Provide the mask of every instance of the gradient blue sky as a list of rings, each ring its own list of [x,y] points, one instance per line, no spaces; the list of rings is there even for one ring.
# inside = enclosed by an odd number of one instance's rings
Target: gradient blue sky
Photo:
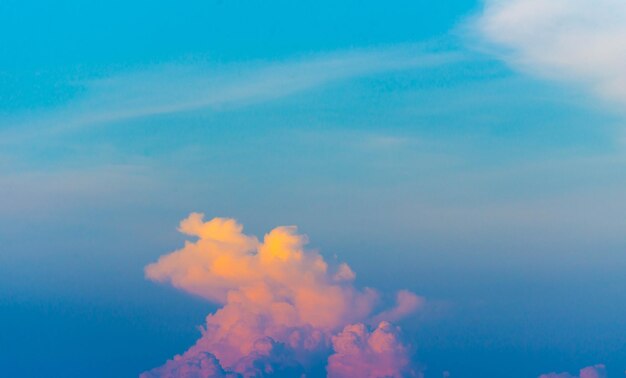
[[[439,377],[445,369],[454,377],[533,377],[548,371],[575,371],[584,366],[604,362],[614,377],[626,369],[626,255],[626,174],[623,99],[601,83],[604,78],[554,60],[546,63],[531,42],[512,38],[512,55],[492,45],[505,44],[475,24],[490,3],[467,1],[272,1],[49,2],[8,0],[0,3],[0,359],[1,376],[132,376],[158,365],[192,343],[211,304],[144,279],[143,266],[183,243],[175,227],[191,211],[236,218],[257,236],[280,224],[296,224],[325,255],[347,261],[357,273],[357,284],[390,289],[404,287],[428,298],[428,309],[401,324],[418,346],[416,360],[426,368],[426,377]],[[585,8],[586,1],[579,0],[571,6]]]

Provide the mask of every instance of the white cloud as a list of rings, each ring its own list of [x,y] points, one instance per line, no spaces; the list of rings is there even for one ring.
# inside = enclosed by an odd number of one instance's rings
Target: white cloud
[[[626,2],[619,0],[486,0],[483,11],[470,22],[471,31],[477,35],[479,46],[501,58],[516,69],[544,78],[575,83],[586,88],[599,97],[621,105],[626,104],[626,21]]]

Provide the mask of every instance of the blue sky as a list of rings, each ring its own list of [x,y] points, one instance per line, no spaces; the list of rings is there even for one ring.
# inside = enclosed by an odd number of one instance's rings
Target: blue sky
[[[156,366],[193,343],[205,316],[215,305],[144,279],[143,266],[183,244],[176,225],[192,211],[239,219],[251,234],[261,235],[277,225],[297,224],[324,256],[348,262],[357,274],[357,284],[391,290],[406,288],[426,297],[427,309],[400,324],[417,346],[416,360],[431,378],[449,370],[452,377],[526,377],[604,363],[613,377],[624,371],[624,270],[625,184],[624,113],[622,28],[612,18],[581,0],[551,8],[540,1],[512,0],[508,2],[292,2],[228,1],[107,3],[6,1],[0,5],[0,331],[0,365],[8,375],[39,376],[45,371],[55,376],[132,376]],[[515,25],[533,25],[534,35]],[[571,43],[558,33],[580,37]]]

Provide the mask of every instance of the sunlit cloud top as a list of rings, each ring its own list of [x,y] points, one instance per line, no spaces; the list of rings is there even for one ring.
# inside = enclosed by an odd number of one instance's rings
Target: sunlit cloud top
[[[316,376],[326,368],[330,377],[409,377],[417,374],[412,366],[409,348],[400,341],[398,328],[388,323],[410,315],[423,304],[423,299],[408,291],[398,291],[395,307],[380,312],[380,294],[369,287],[359,291],[352,283],[356,275],[346,263],[331,268],[320,254],[303,249],[307,238],[297,234],[295,227],[278,227],[267,234],[262,242],[242,233],[242,226],[232,219],[217,218],[204,222],[201,214],[194,213],[180,223],[179,231],[198,238],[197,242],[186,242],[184,248],[162,257],[146,267],[146,276],[152,280],[169,282],[176,287],[223,305],[216,313],[209,315],[201,338],[185,353],[159,368],[146,373],[144,377],[170,377],[189,369],[205,374],[237,373],[245,377],[260,376],[294,376],[307,373]]]

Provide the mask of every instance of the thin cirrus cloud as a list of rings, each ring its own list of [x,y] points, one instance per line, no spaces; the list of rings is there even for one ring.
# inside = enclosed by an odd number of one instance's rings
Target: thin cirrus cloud
[[[144,69],[76,83],[82,89],[75,99],[51,111],[39,113],[19,114],[0,120],[4,133],[19,137],[41,135],[42,130],[55,132],[149,116],[174,113],[206,108],[216,111],[274,100],[339,81],[357,77],[398,70],[414,69],[445,64],[458,60],[460,54],[445,52],[428,52],[416,45],[404,45],[393,47],[362,49],[308,55],[296,59],[225,64],[216,64],[208,62],[162,64]]]
[[[414,313],[423,304],[423,299],[407,291],[398,291],[395,308],[379,312],[381,298],[378,292],[370,288],[358,289],[353,284],[355,274],[346,263],[331,268],[318,252],[303,249],[307,238],[298,234],[295,227],[278,227],[267,234],[262,241],[242,233],[242,226],[232,219],[218,218],[205,222],[202,214],[194,213],[180,223],[180,232],[199,238],[194,242],[188,241],[182,249],[161,257],[158,261],[147,266],[145,270],[147,278],[160,282],[167,282],[178,288],[222,305],[218,311],[208,315],[199,340],[184,353],[143,374],[143,378],[188,376],[243,377],[272,376],[319,376],[326,371],[329,377],[411,377],[420,374],[411,363],[411,348],[401,341],[399,328],[388,322]]]
[[[478,46],[501,58],[516,69],[544,78],[573,83],[583,86],[599,97],[617,105],[626,104],[626,14],[626,1],[616,0],[486,0],[482,12],[473,18],[469,24],[469,31],[477,38]]]

